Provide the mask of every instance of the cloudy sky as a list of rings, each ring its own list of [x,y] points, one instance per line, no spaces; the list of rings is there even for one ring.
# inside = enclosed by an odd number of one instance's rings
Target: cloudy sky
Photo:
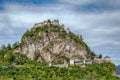
[[[60,23],[65,25],[66,29],[67,27],[69,28],[76,34],[81,34],[83,37],[85,42],[88,44],[92,51],[93,51],[98,54],[102,54],[105,56],[110,56],[112,59],[112,63],[113,61],[116,65],[120,64],[120,0],[0,0],[0,47],[2,44],[13,43],[16,41],[20,41],[22,34],[28,29],[32,28],[35,23],[38,23],[48,19],[54,20],[55,19],[59,19]]]

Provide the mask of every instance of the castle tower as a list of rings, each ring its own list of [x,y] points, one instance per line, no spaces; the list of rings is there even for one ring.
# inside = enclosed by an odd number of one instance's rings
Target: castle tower
[[[49,18],[47,21],[47,26],[50,27],[51,25],[51,20]]]
[[[104,61],[107,62],[111,62],[111,60],[109,56],[105,56],[107,57],[104,57]]]
[[[62,24],[60,28],[60,31],[63,31],[64,29],[64,25]]]
[[[67,27],[66,32],[69,34],[70,33],[70,29],[68,28]]]
[[[36,23],[34,26],[34,28],[41,27],[42,25],[42,23]]]
[[[46,25],[47,25],[47,21],[44,21],[43,24]]]
[[[52,25],[57,26],[59,26],[59,21],[58,20],[54,20],[53,22],[52,20]]]

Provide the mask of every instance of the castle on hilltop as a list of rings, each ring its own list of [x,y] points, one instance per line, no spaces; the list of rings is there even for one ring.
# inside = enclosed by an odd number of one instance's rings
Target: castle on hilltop
[[[41,23],[36,23],[34,27],[34,28],[39,27],[43,27],[45,25],[49,26],[52,25],[56,26],[60,26],[59,21],[60,20],[56,20],[50,21],[48,18],[48,20]]]
[[[42,27],[44,27],[46,24],[49,28],[51,25],[60,27],[61,32],[63,29],[64,31],[64,25],[63,24],[61,25],[59,24],[59,20],[54,20],[52,21],[48,19],[48,20],[41,23],[36,23],[33,28]],[[70,33],[71,32],[69,28],[67,28],[66,31],[68,33]]]

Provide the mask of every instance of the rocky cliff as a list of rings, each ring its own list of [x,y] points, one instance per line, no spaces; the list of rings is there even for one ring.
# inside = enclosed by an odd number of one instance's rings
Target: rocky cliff
[[[60,25],[58,20],[53,20],[55,21],[46,20],[48,21],[43,21],[45,22],[35,24],[34,27],[29,30],[26,31],[22,37],[21,42],[16,48],[15,46],[14,53],[18,53],[24,55],[26,55],[29,59],[39,61],[43,61],[57,63],[63,63],[64,60],[68,60],[67,61],[71,58],[78,58],[85,59],[90,58],[90,51],[86,44],[83,41],[81,36],[76,35],[69,30],[71,29],[64,29],[64,25]]]

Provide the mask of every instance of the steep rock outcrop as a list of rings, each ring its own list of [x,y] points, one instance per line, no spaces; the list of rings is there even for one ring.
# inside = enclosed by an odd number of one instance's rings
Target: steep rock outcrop
[[[19,53],[25,55],[30,59],[33,60],[42,61],[58,63],[62,63],[65,60],[69,60],[71,58],[78,57],[76,58],[87,59],[90,55],[90,51],[87,46],[83,41],[81,37],[80,35],[80,37],[72,33],[69,29],[65,30],[64,27],[64,25],[60,25],[58,20],[55,20],[51,22],[50,20],[46,21],[45,21],[42,23],[35,24],[33,28],[30,30],[26,31],[26,33],[24,33],[23,37],[22,37],[20,45],[14,50],[14,53]]]

